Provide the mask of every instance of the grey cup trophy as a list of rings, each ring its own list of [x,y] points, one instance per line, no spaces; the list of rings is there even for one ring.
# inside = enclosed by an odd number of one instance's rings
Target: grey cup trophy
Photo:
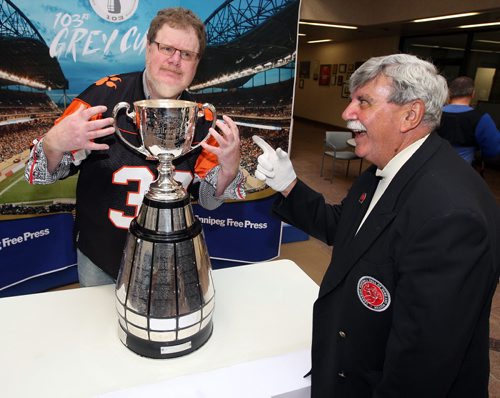
[[[151,184],[137,216],[130,224],[115,291],[119,325],[119,336],[124,345],[140,355],[152,358],[170,358],[188,354],[203,345],[210,337],[213,329],[212,316],[214,309],[215,295],[211,272],[211,265],[200,221],[194,216],[188,193],[173,177],[174,171],[173,160],[187,153],[200,145],[192,145],[198,113],[209,109],[213,116],[212,128],[215,126],[216,116],[215,108],[210,104],[204,104],[201,108],[194,102],[178,100],[145,100],[134,102],[134,111],[129,113],[130,105],[125,102],[118,103],[113,110],[116,134],[127,146],[148,157],[159,160],[157,179]],[[139,131],[141,146],[135,146],[124,138],[116,123],[117,116],[124,108],[127,117],[132,118]]]

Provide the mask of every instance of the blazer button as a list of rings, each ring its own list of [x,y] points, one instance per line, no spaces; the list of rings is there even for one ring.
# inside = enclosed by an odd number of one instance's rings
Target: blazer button
[[[338,376],[342,378],[346,378],[346,375],[344,371],[342,370],[338,372]]]
[[[339,330],[339,336],[342,338],[346,338],[346,334],[345,332],[341,330],[340,332]]]

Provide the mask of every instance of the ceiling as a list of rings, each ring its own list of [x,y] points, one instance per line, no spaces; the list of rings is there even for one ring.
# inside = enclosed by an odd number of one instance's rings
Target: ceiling
[[[432,35],[444,35],[452,33],[466,33],[472,29],[462,29],[458,28],[459,25],[483,23],[488,22],[500,22],[500,8],[482,12],[478,15],[466,17],[429,22],[413,23],[408,20],[404,21],[373,25],[362,25],[355,30],[321,27],[299,24],[299,33],[305,33],[307,36],[299,36],[299,46],[312,44],[306,44],[309,40],[332,39],[334,43],[339,42],[386,36],[409,36]],[[488,40],[498,41],[498,43],[489,43],[488,47],[493,47],[500,52],[500,25],[492,28],[483,28],[489,29]],[[314,21],[302,19],[300,21],[331,23],[337,23],[334,21]]]

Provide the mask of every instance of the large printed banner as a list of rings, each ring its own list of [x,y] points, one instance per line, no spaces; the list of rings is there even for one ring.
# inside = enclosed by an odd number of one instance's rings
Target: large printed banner
[[[218,0],[203,2],[192,0],[169,0],[160,2],[141,0],[87,0],[64,2],[57,0],[5,0],[5,5],[16,18],[6,18],[0,22],[5,25],[12,24],[12,29],[2,29],[0,40],[7,42],[12,55],[25,50],[27,41],[41,41],[45,58],[33,51],[33,64],[40,63],[40,70],[30,72],[34,76],[16,76],[16,69],[23,70],[22,65],[12,67],[8,77],[13,84],[0,87],[0,230],[0,237],[7,240],[25,236],[33,231],[51,230],[64,228],[64,240],[56,233],[47,234],[43,250],[28,244],[23,251],[0,250],[0,289],[11,288],[34,275],[49,274],[74,265],[74,248],[71,238],[77,176],[46,186],[31,186],[24,181],[23,172],[31,141],[48,130],[71,100],[87,87],[105,76],[144,69],[147,30],[150,22],[160,8],[178,6],[192,9],[205,23],[207,30],[207,51],[199,66],[197,74],[189,90],[198,102],[209,102],[216,106],[218,116],[228,114],[239,126],[242,143],[242,170],[247,177],[245,201],[230,201],[214,211],[207,211],[194,203],[194,210],[203,225],[209,252],[215,263],[230,264],[263,261],[278,257],[281,238],[281,223],[269,213],[274,192],[253,177],[260,149],[251,141],[251,135],[258,134],[276,147],[289,148],[292,109],[299,0],[272,0],[265,2],[254,0]],[[67,252],[66,263],[52,260],[48,252]],[[46,87],[36,87],[33,82],[40,78],[46,82]],[[11,273],[13,268],[22,269],[17,278]],[[46,216],[59,215],[63,218]]]

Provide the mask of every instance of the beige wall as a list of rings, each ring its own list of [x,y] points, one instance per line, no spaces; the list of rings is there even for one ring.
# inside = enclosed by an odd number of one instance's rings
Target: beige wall
[[[363,61],[374,56],[390,54],[398,51],[399,37],[386,37],[366,40],[361,40],[332,44],[322,44],[303,46],[298,50],[297,73],[294,100],[294,116],[301,117],[337,126],[346,126],[341,117],[341,113],[348,104],[348,99],[341,97],[342,86],[321,86],[313,78],[314,73],[319,73],[319,64],[353,64],[358,61]],[[309,79],[303,79],[304,88],[298,88],[301,80],[298,76],[298,67],[301,61],[311,61],[311,75]]]

